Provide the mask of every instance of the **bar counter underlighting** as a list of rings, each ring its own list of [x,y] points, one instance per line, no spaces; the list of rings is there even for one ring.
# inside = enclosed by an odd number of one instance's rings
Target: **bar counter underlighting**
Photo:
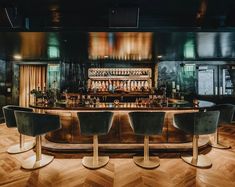
[[[150,136],[150,149],[180,149],[178,150],[186,149],[190,149],[191,147],[192,136],[174,127],[173,122],[173,117],[175,113],[195,112],[214,105],[214,103],[206,101],[199,101],[199,105],[195,108],[191,102],[171,100],[175,102],[169,102],[168,106],[162,107],[156,107],[144,105],[140,105],[135,103],[121,103],[117,104],[111,103],[101,103],[98,105],[88,105],[84,106],[74,105],[63,105],[59,104],[51,106],[40,104],[35,105],[31,103],[30,107],[34,108],[35,112],[53,114],[59,115],[61,119],[62,129],[52,132],[46,134],[44,141],[43,148],[53,151],[77,151],[91,148],[92,144],[92,137],[87,137],[81,136],[79,126],[79,121],[77,117],[77,112],[88,111],[112,111],[114,114],[112,121],[112,126],[108,135],[100,136],[101,150],[136,150],[141,149],[143,142],[143,137],[134,134],[131,128],[128,113],[135,111],[146,111],[151,112],[162,111],[166,112],[162,135]],[[209,136],[202,136],[199,140],[199,147],[207,145],[209,141]]]

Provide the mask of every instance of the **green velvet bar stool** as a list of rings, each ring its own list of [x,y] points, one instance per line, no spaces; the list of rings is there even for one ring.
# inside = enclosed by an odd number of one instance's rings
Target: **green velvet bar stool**
[[[33,112],[33,110],[31,108],[21,107],[13,105],[7,105],[2,108],[5,120],[5,122],[8,128],[17,128],[16,120],[15,118],[14,111],[24,111]],[[13,154],[25,152],[33,148],[35,144],[34,142],[24,142],[24,137],[21,133],[19,137],[20,143],[12,146],[8,148],[7,152]]]
[[[219,126],[222,126],[224,124],[231,124],[231,122],[232,122],[235,109],[235,105],[229,104],[220,104],[213,106],[207,109],[209,111],[219,110],[220,112],[219,122]],[[215,148],[222,149],[227,149],[232,147],[229,145],[224,145],[219,142],[219,129],[218,127],[214,135],[214,140],[215,141],[211,142],[211,146]]]
[[[80,131],[81,135],[89,136],[93,136],[93,156],[91,157],[83,157],[82,162],[83,165],[88,168],[93,169],[101,168],[107,164],[109,160],[109,156],[105,156],[99,157],[98,154],[98,135],[107,135],[112,125],[113,112],[100,111],[98,112],[78,112],[77,115],[79,120],[80,126]]]
[[[160,163],[159,157],[150,157],[149,154],[149,136],[162,134],[163,124],[164,124],[165,112],[129,112],[129,114],[130,124],[133,130],[136,135],[143,135],[144,137],[144,157],[140,157],[136,156],[132,158],[136,165],[137,165],[144,168],[150,169],[158,167]]]
[[[22,168],[27,169],[35,169],[40,168],[47,165],[48,164],[53,161],[54,157],[55,156],[46,155],[41,153],[41,135],[42,135],[48,132],[54,131],[61,128],[60,119],[61,118],[57,115],[53,115],[45,114],[34,113],[19,111],[15,111],[16,122],[18,127],[18,131],[22,134],[30,136],[36,137],[36,153],[35,155],[30,157],[23,161],[22,166]]]
[[[185,132],[193,135],[193,156],[181,156],[182,159],[187,163],[194,166],[199,167],[209,167],[213,164],[212,163],[209,158],[204,155],[198,155],[198,141],[199,135],[205,135],[215,133],[216,130],[218,125],[220,111],[207,111],[205,112],[185,113],[174,114],[174,126],[179,129],[184,131]]]

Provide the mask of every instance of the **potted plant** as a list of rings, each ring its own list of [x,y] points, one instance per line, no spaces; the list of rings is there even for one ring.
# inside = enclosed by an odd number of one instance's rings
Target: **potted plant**
[[[41,102],[40,99],[43,99],[43,94],[42,90],[41,90],[34,89],[30,91],[30,95],[31,93],[34,97],[35,101],[33,101],[37,104]]]

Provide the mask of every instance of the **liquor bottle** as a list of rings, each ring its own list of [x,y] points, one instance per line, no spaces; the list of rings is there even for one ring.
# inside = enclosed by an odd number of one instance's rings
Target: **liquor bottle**
[[[91,90],[93,90],[93,82],[92,80],[89,88]]]
[[[120,83],[118,79],[117,82],[116,86],[119,90],[120,86]]]
[[[141,89],[140,81],[137,81],[137,91],[140,91]]]
[[[120,89],[123,90],[124,90],[123,81],[120,81]]]
[[[137,91],[137,81],[134,81],[134,90]]]
[[[130,91],[130,81],[127,81],[126,85],[127,83],[127,91]]]
[[[123,90],[126,91],[127,91],[127,84],[126,80],[123,84]]]
[[[134,89],[133,81],[130,81],[130,91],[133,91]]]
[[[101,83],[101,91],[105,91],[105,84],[103,80]]]
[[[109,83],[110,82],[106,81],[105,86],[106,87],[105,91],[108,91],[109,87]]]

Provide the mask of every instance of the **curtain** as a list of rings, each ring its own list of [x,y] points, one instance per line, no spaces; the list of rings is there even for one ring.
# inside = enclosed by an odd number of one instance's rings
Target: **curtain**
[[[30,91],[34,89],[43,89],[46,85],[47,66],[43,65],[20,65],[20,73],[19,100],[19,105],[24,107],[28,107],[31,101],[32,103],[33,99],[33,97],[34,96],[30,95]]]

